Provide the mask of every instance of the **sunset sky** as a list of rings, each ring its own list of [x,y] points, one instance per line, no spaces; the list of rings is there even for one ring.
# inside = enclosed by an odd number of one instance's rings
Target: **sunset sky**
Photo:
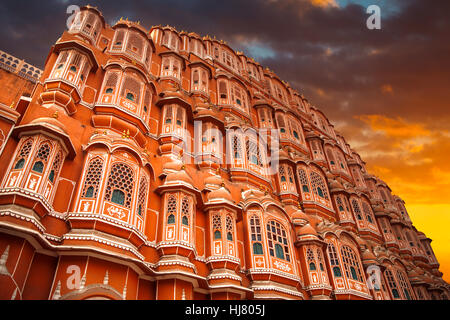
[[[403,198],[415,226],[433,240],[432,245],[440,263],[446,281],[450,283],[450,157],[450,0],[243,0],[211,1],[190,0],[132,1],[75,1],[69,0],[0,2],[0,49],[42,67],[50,48],[66,27],[67,14],[65,9],[72,4],[83,5],[88,3],[99,8],[109,24],[113,24],[121,17],[140,22],[149,29],[153,25],[171,25],[177,29],[215,37],[227,41],[234,49],[243,51],[287,81],[327,115],[330,120],[366,162],[368,170],[387,182],[395,194]],[[365,26],[368,15],[365,8],[376,3],[381,9],[381,30],[370,30]]]

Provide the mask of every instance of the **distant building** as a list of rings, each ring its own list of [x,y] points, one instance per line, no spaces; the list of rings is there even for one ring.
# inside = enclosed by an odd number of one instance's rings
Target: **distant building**
[[[88,6],[82,9],[72,25],[53,46],[42,71],[1,51],[0,109],[0,299],[414,299],[449,299],[449,285],[444,281],[428,238],[413,226],[401,198],[392,195],[388,185],[366,171],[364,162],[335,129],[323,113],[271,71],[221,41],[160,26],[146,30],[138,23],[121,19],[111,28],[96,8]]]

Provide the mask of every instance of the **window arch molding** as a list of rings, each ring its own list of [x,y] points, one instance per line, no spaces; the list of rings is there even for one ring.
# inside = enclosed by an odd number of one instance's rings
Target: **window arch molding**
[[[99,214],[115,220],[120,226],[124,223],[128,225],[133,226],[142,233],[144,232],[148,202],[149,189],[152,182],[153,172],[151,167],[143,164],[139,156],[134,150],[120,146],[109,146],[103,143],[95,143],[88,146],[87,153],[77,193],[74,211],[82,213]]]
[[[116,64],[112,64],[107,66],[99,96],[97,103],[100,105],[113,105],[127,113],[129,113],[141,119],[146,124],[148,122],[153,99],[155,95],[155,87],[153,83],[147,81],[145,76],[138,69],[128,68],[123,69],[122,66]]]
[[[29,134],[25,133],[21,138],[11,159],[3,180],[2,185],[5,188],[17,188],[24,189],[34,194],[38,194],[44,198],[47,205],[50,205],[53,201],[60,175],[66,156],[68,155],[67,150],[61,142],[50,135],[44,134]]]
[[[61,79],[65,80],[75,85],[77,89],[81,92],[83,89],[85,84],[93,65],[91,60],[86,53],[81,50],[75,49],[60,49],[57,59],[50,74],[50,75],[46,81],[56,80]]]

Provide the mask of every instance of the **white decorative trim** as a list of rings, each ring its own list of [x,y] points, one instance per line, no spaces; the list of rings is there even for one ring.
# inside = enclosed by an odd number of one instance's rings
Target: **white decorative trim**
[[[239,282],[242,281],[241,277],[239,277],[239,276],[226,273],[222,273],[215,275],[211,274],[207,276],[206,280],[224,279],[227,279],[239,281]]]
[[[351,289],[344,289],[342,290],[334,290],[334,293],[337,294],[352,294],[361,297],[366,298],[372,300],[373,300],[373,297],[369,294],[368,294]]]
[[[207,263],[214,261],[225,261],[225,262],[229,261],[240,264],[240,259],[232,256],[227,255],[224,255],[220,256],[210,256],[204,261]]]
[[[156,248],[157,250],[163,248],[175,246],[181,247],[186,249],[194,251],[195,255],[197,255],[196,249],[193,245],[180,240],[175,240],[177,241],[162,241],[157,243]]]
[[[37,219],[33,216],[28,215],[16,212],[8,211],[1,211],[0,214],[0,216],[10,216],[17,219],[27,221],[25,222],[30,222],[38,228],[41,233],[45,233],[45,227],[40,223],[38,219]]]
[[[318,284],[316,285],[312,285],[306,286],[305,285],[304,290],[309,291],[309,290],[322,289],[326,289],[330,290],[334,289],[329,285],[325,284]]]
[[[139,236],[139,238],[145,242],[147,242],[147,237],[139,230],[133,225],[131,225],[120,220],[113,218],[101,214],[83,213],[75,213],[71,212],[66,215],[66,220],[72,219],[87,220],[103,220],[109,224],[118,225],[122,228],[135,233]]]
[[[160,266],[171,266],[178,265],[189,268],[193,269],[195,272],[196,274],[197,272],[197,270],[195,265],[191,263],[176,259],[171,259],[173,260],[166,260],[157,262],[155,265],[156,268]]]
[[[16,188],[4,188],[0,189],[0,194],[13,194],[17,193],[25,195],[30,197],[41,202],[44,206],[45,208],[48,212],[52,212],[54,210],[53,209],[49,202],[40,194],[28,191],[24,189],[15,187]]]
[[[142,260],[146,259],[143,255],[138,252],[135,248],[109,240],[105,240],[104,238],[97,236],[93,235],[71,234],[67,234],[63,236],[64,241],[65,240],[75,240],[90,241],[94,241],[100,243],[105,244],[109,246],[121,249],[132,253],[136,256]]]
[[[299,297],[304,298],[303,294],[300,292],[279,287],[275,286],[270,286],[264,285],[266,286],[262,286],[252,287],[252,290],[257,291],[275,291],[291,295]]]
[[[277,275],[293,280],[303,283],[300,277],[293,275],[280,271],[272,269],[264,268],[253,268],[247,270],[247,273],[252,274],[272,274]]]

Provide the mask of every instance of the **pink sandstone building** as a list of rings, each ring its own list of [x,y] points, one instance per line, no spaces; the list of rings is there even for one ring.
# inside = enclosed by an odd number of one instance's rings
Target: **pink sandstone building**
[[[96,8],[86,6],[52,47],[42,71],[3,52],[0,57],[0,250],[0,299],[294,299],[437,300],[449,298],[449,285],[445,282],[427,236],[414,227],[402,199],[394,194],[385,182],[366,171],[364,162],[322,113],[303,96],[270,70],[218,40],[161,26],[147,30],[137,23],[122,19],[110,27]]]

